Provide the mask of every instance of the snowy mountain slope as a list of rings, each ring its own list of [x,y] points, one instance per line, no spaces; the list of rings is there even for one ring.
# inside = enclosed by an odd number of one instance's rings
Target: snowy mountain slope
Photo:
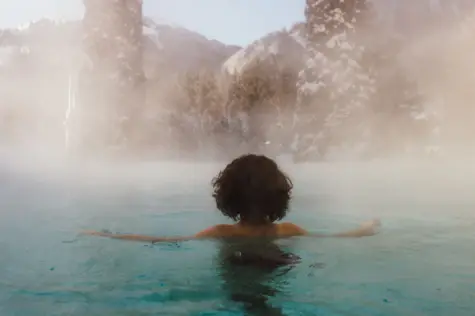
[[[219,68],[225,60],[241,47],[227,45],[215,40],[210,40],[202,35],[179,26],[167,23],[163,24],[149,18],[144,18],[145,52],[145,59],[147,64],[151,67],[167,72],[166,70],[183,71],[200,68]]]
[[[246,69],[253,61],[260,59],[266,59],[270,57],[276,57],[281,62],[285,64],[294,65],[300,60],[304,51],[303,28],[303,24],[299,23],[289,29],[285,29],[281,31],[273,32],[255,41],[246,47],[241,49],[224,62],[222,69],[225,73],[232,74],[239,73]]]
[[[298,23],[289,29],[285,29],[281,31],[273,32],[255,41],[246,47],[243,48],[238,51],[227,60],[224,63],[222,68],[225,73],[232,74],[239,73],[246,69],[247,66],[251,65],[253,61],[261,59],[263,60],[272,57],[277,59],[281,63],[291,66],[300,64],[304,50],[303,29],[303,23]]]
[[[159,73],[166,75],[170,71],[174,72],[203,67],[210,67],[219,68],[224,61],[240,47],[230,46],[214,40],[210,40],[198,33],[159,19],[144,18],[144,67],[148,75]],[[8,60],[14,59],[17,54],[28,49],[31,53],[31,58],[36,60],[36,64],[44,66],[53,65],[70,68],[76,66],[81,57],[81,21],[57,21],[46,19],[42,19],[37,21],[29,22],[17,28],[0,30],[0,65],[6,65]]]
[[[442,0],[370,0],[372,4],[379,21],[389,28],[395,31],[406,35],[413,34],[415,30],[422,30],[429,27],[434,27],[434,23],[439,23],[443,27],[442,20],[447,23],[454,19],[458,19],[475,8],[475,1],[471,0],[452,0],[448,1]],[[278,55],[298,55],[303,56],[303,49],[305,46],[305,32],[303,22],[296,24],[288,30],[273,32],[255,41],[237,52],[224,62],[223,67],[223,71],[232,74],[241,71],[255,60]],[[289,41],[289,36],[294,39]]]

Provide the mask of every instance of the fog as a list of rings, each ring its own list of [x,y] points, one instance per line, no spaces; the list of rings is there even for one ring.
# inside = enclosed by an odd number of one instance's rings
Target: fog
[[[377,217],[386,218],[390,217],[436,216],[442,215],[456,218],[463,215],[471,216],[474,207],[473,192],[475,188],[475,168],[472,162],[467,160],[429,160],[401,159],[366,162],[335,162],[294,164],[286,157],[279,157],[277,161],[294,182],[294,198],[297,203],[308,199],[326,201],[328,198],[333,206],[328,211],[366,218]],[[0,172],[4,185],[10,186],[17,182],[30,182],[39,188],[60,188],[79,193],[95,192],[93,194],[134,194],[160,198],[168,195],[194,198],[198,194],[207,199],[211,199],[211,180],[225,166],[225,162],[210,162],[156,161],[128,162],[120,161],[112,163],[108,160],[67,160],[63,157],[41,156],[25,152],[21,155],[2,152],[0,163]],[[321,209],[321,203],[315,206],[315,211]],[[13,201],[3,201],[7,205]]]
[[[409,199],[415,196],[427,196],[445,202],[460,200],[469,201],[469,193],[475,184],[474,169],[471,162],[475,149],[472,137],[474,130],[474,108],[475,94],[471,88],[475,83],[473,60],[475,49],[475,41],[471,35],[475,29],[475,14],[464,20],[428,28],[414,34],[402,54],[401,63],[417,80],[417,84],[425,93],[427,111],[437,112],[441,122],[438,127],[441,136],[435,145],[438,154],[422,157],[394,153],[386,157],[365,162],[349,162],[347,157],[336,157],[333,161],[311,162],[293,165],[287,153],[271,155],[283,163],[293,177],[305,179],[311,177],[346,196],[362,191],[370,196],[390,194]],[[192,154],[184,155],[187,149],[181,149],[180,155],[139,155],[131,159],[105,153],[82,155],[66,147],[66,128],[72,128],[71,133],[87,131],[99,137],[110,132],[111,123],[94,125],[85,118],[74,127],[66,121],[66,112],[74,98],[76,76],[85,59],[77,42],[77,54],[62,53],[70,43],[66,41],[62,47],[35,53],[34,60],[21,61],[22,57],[29,56],[44,45],[37,40],[32,40],[30,49],[12,57],[20,66],[7,66],[2,77],[2,110],[8,109],[3,117],[4,129],[1,156],[1,168],[39,178],[68,180],[77,183],[91,183],[96,181],[113,184],[122,183],[139,183],[170,180],[189,181],[193,179],[206,186],[214,173],[224,166],[226,160]],[[171,128],[162,121],[158,121],[158,132],[151,137],[161,139],[160,145],[152,151],[167,152],[180,148],[182,139],[172,136],[164,138],[165,131]],[[144,105],[144,112],[151,111],[153,115],[167,112],[171,106],[164,103],[168,99],[164,92],[158,92],[160,102],[155,110]],[[89,116],[99,121],[106,120],[111,110],[93,108]],[[213,143],[204,149],[214,153],[226,150]],[[293,114],[282,110],[283,122],[290,122]],[[263,122],[270,126],[273,121],[264,115]],[[7,132],[7,126],[17,123],[17,127]],[[236,154],[247,152],[245,148],[236,150]],[[379,29],[375,36],[385,36]],[[57,36],[64,36],[68,33],[53,33]],[[47,69],[41,69],[42,64],[49,65]],[[33,76],[30,67],[36,67]],[[64,65],[68,66],[69,71],[64,71]],[[5,64],[12,59],[3,59]],[[406,126],[399,126],[403,132]],[[279,142],[273,139],[270,144]]]
[[[87,315],[97,311],[106,314],[182,314],[209,309],[217,314],[237,312],[250,296],[249,305],[275,304],[278,314],[367,314],[404,315],[466,313],[473,310],[473,245],[475,174],[475,123],[474,94],[475,14],[430,24],[424,18],[397,34],[393,20],[382,15],[380,28],[371,28],[355,38],[377,58],[389,52],[391,64],[373,71],[374,77],[388,80],[370,87],[384,90],[377,97],[353,100],[359,79],[369,77],[359,60],[352,60],[346,42],[337,62],[338,75],[330,67],[319,69],[333,80],[302,83],[302,75],[312,64],[310,44],[301,45],[304,24],[298,21],[292,29],[278,32],[242,50],[209,40],[183,29],[149,23],[138,36],[144,41],[144,59],[113,33],[89,38],[89,52],[81,40],[81,21],[59,23],[43,20],[22,29],[0,32],[0,310],[17,314],[52,314]],[[132,243],[78,234],[90,230],[158,236],[188,236],[212,225],[232,220],[217,212],[210,182],[231,159],[246,153],[264,154],[274,158],[293,183],[292,202],[285,220],[319,233],[347,231],[378,217],[382,223],[380,233],[368,238],[307,238],[234,242]],[[144,85],[133,85],[126,75],[123,86],[109,83],[130,70],[121,52],[145,70]],[[304,85],[324,87],[323,99],[311,98],[306,105],[301,98]],[[237,54],[243,70],[238,76],[226,73],[222,64]],[[400,96],[413,87],[424,96],[408,106]],[[324,97],[348,89],[353,91],[333,104]],[[411,75],[413,86],[397,86],[401,73]],[[398,14],[414,13],[412,4],[421,0],[408,0]],[[97,47],[103,62],[90,62]],[[284,46],[289,56],[272,55]],[[89,5],[108,2],[99,0],[88,0]],[[109,21],[93,14],[96,22]],[[129,0],[108,3],[141,3]],[[344,37],[333,37],[333,43]]]

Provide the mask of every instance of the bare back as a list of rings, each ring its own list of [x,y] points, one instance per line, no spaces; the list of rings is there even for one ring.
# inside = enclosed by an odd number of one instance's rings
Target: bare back
[[[298,226],[292,223],[284,223],[261,225],[244,225],[240,223],[236,224],[223,224],[214,226],[204,230],[197,234],[196,237],[201,238],[212,238],[247,237],[275,237],[273,238],[284,237],[300,236],[308,234],[307,232]]]

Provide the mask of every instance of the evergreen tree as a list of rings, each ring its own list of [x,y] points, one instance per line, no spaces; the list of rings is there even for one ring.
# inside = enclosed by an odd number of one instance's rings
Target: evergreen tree
[[[143,42],[142,1],[110,0],[99,1],[89,0],[83,0],[84,7],[83,30],[83,48],[89,62],[89,67],[81,70],[81,90],[79,104],[85,110],[81,113],[87,113],[90,127],[87,135],[81,135],[83,149],[99,152],[112,148],[135,149],[140,142],[141,115],[144,99]]]

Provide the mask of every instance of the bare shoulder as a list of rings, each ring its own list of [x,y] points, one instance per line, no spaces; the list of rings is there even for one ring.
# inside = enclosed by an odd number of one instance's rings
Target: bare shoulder
[[[281,236],[300,236],[307,235],[307,231],[299,226],[293,223],[289,222],[286,222],[278,224],[278,235]]]
[[[225,237],[231,235],[234,227],[233,225],[225,224],[217,224],[219,225],[212,226],[205,229],[201,231],[195,235],[195,238],[214,238]]]

